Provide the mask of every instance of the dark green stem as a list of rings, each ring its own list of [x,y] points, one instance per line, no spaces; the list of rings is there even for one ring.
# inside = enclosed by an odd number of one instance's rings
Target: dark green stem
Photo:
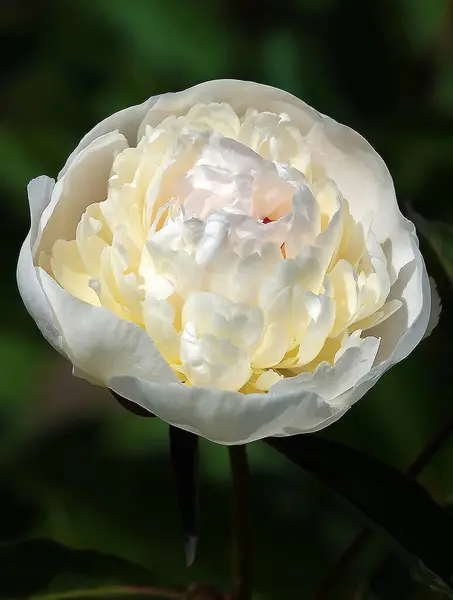
[[[251,600],[250,558],[251,550],[249,515],[249,470],[246,449],[245,445],[229,446],[230,460],[233,484],[233,565],[232,600]]]

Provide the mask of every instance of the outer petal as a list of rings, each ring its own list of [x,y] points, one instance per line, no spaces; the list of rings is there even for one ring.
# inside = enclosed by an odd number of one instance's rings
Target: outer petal
[[[325,400],[335,404],[335,399],[341,394],[353,388],[371,369],[379,346],[379,339],[370,336],[362,339],[352,341],[358,345],[352,345],[344,350],[342,355],[338,358],[332,366],[325,362],[320,364],[313,373],[306,372],[296,376],[283,379],[271,387],[271,393],[279,394],[280,393],[300,390],[307,391],[315,391],[322,396]],[[340,403],[340,408],[343,408],[343,403]]]
[[[399,231],[397,235],[391,237],[393,247],[387,258],[397,274],[389,295],[389,300],[396,299],[402,301],[403,305],[389,318],[378,326],[366,331],[368,335],[373,335],[382,339],[377,359],[376,364],[387,368],[403,359],[416,347],[423,337],[427,328],[431,311],[431,295],[429,279],[423,259],[418,247],[418,242],[413,227]]]
[[[31,223],[30,232],[30,241],[32,246],[34,244],[38,234],[39,221],[44,210],[49,203],[50,202],[55,185],[55,181],[44,175],[30,181],[27,187],[30,211],[30,219]]]
[[[72,162],[64,177],[57,182],[50,202],[43,212],[40,220],[38,236],[42,235],[39,242],[41,251],[49,252],[54,242],[59,238],[68,240],[75,239],[76,228],[81,216],[88,205],[104,200],[107,196],[108,181],[113,162],[117,154],[127,147],[127,139],[116,130],[98,138],[82,150]]]
[[[156,125],[168,116],[173,115],[179,116],[187,113],[193,105],[200,104],[219,103],[224,102],[230,104],[238,114],[244,114],[251,106],[259,111],[266,111],[278,113],[283,112],[287,113],[297,125],[302,133],[307,133],[315,122],[320,120],[323,116],[296,97],[282,90],[269,86],[247,81],[224,79],[226,80],[215,80],[202,83],[180,92],[163,94],[153,104],[139,129],[139,138],[144,131],[145,124]]]
[[[313,432],[329,425],[339,419],[352,405],[363,397],[377,382],[386,371],[406,357],[418,344],[424,337],[430,317],[431,309],[431,291],[429,279],[421,256],[416,247],[417,254],[414,260],[417,264],[411,267],[412,273],[412,289],[420,291],[414,295],[409,291],[411,286],[407,285],[408,292],[407,296],[411,302],[409,310],[402,307],[391,317],[377,327],[366,331],[367,335],[382,336],[381,343],[377,357],[375,366],[350,389],[331,401],[339,410],[334,416],[319,426],[312,429]],[[401,331],[405,324],[396,320],[396,316],[401,311],[400,320],[406,313],[406,323],[404,333]],[[398,339],[390,353],[391,344],[388,340],[392,337]],[[409,314],[412,322],[407,329],[407,320]],[[406,278],[403,272],[402,277],[404,282]]]
[[[369,213],[373,213],[372,229],[380,243],[384,242],[394,230],[400,227],[404,220],[398,207],[392,178],[383,160],[365,139],[355,131],[344,125],[339,123],[327,116],[323,116],[321,121],[314,126],[308,135],[307,140],[314,162],[323,166],[328,177],[333,180],[349,203],[352,216],[357,220],[362,221]]]
[[[61,288],[57,282],[41,268],[36,267],[37,277],[50,304],[63,337],[63,345],[66,354],[81,375],[93,382],[104,385],[114,376],[127,375],[144,378],[162,384],[168,384],[179,380],[169,365],[162,357],[147,332],[132,322],[121,319],[108,309],[90,305],[76,298]]]
[[[331,418],[319,426],[315,427],[310,431],[316,431],[331,424],[337,420],[356,402],[363,397],[387,370],[408,356],[424,337],[430,319],[431,309],[431,287],[423,259],[419,251],[414,232],[412,227],[408,234],[411,238],[409,244],[413,259],[401,268],[398,278],[391,290],[391,296],[397,296],[403,300],[404,304],[394,315],[375,328],[367,330],[366,334],[381,338],[380,346],[374,367],[356,383],[354,387],[335,398],[330,402],[340,410]]]
[[[336,415],[339,410],[331,406],[314,392],[283,394],[285,395],[253,394],[245,396],[239,393],[201,387],[188,387],[182,384],[174,384],[163,386],[133,377],[115,377],[109,382],[109,387],[124,397],[151,411],[169,423],[207,438],[215,442],[228,445],[250,442],[273,435],[288,435],[311,430]]]
[[[33,264],[32,248],[35,242],[39,222],[42,212],[49,201],[54,187],[54,181],[44,175],[31,181],[28,186],[28,190],[31,218],[31,226],[30,231],[22,246],[17,267],[17,280],[20,294],[28,312],[36,322],[38,327],[45,338],[57,351],[62,352],[62,339],[54,315],[36,276],[35,268]]]
[[[157,95],[150,98],[142,104],[129,107],[113,114],[95,126],[90,132],[85,135],[66,161],[65,165],[58,176],[58,180],[65,174],[77,155],[97,138],[113,131],[118,130],[128,141],[131,146],[136,144],[137,131],[140,124],[146,114],[160,96]]]

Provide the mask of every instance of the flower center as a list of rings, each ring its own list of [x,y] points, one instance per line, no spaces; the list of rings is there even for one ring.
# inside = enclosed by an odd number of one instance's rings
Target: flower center
[[[371,219],[355,220],[335,183],[327,178],[319,165],[311,164],[309,147],[287,116],[251,111],[239,117],[228,104],[198,105],[182,117],[168,117],[156,128],[144,123],[138,146],[126,149],[115,158],[105,201],[88,206],[80,219],[74,240],[56,240],[49,257],[41,255],[40,264],[50,264],[51,275],[71,294],[95,306],[102,306],[146,329],[162,354],[185,384],[216,387],[245,392],[265,392],[281,378],[315,370],[323,361],[333,364],[348,346],[361,344],[365,332],[395,312],[402,303],[387,299],[391,287],[384,252],[371,231]]]

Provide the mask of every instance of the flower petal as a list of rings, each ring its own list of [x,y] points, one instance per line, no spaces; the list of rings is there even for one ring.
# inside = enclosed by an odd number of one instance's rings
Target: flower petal
[[[329,178],[333,180],[349,203],[352,215],[356,221],[362,221],[370,211],[374,217],[372,225],[372,229],[381,243],[388,238],[390,234],[398,228],[403,218],[397,204],[392,178],[383,160],[365,139],[352,129],[335,121],[327,116],[323,116],[322,120],[315,125],[307,136],[306,142],[311,149],[313,162],[322,166]]]
[[[108,309],[88,304],[76,298],[59,286],[57,282],[42,269],[38,267],[36,270],[44,292],[51,306],[64,340],[64,348],[68,357],[76,368],[101,384],[106,384],[111,377],[123,375],[138,376],[164,384],[179,381],[167,362],[163,359],[146,331],[132,322],[121,319]]]
[[[294,96],[279,89],[269,86],[247,81],[224,79],[226,80],[215,80],[202,83],[180,92],[163,94],[153,103],[138,132],[139,138],[143,134],[146,125],[155,126],[172,114],[177,116],[188,113],[191,108],[198,104],[227,103],[239,114],[244,114],[252,107],[260,111],[279,113],[286,113],[303,134],[307,133],[313,124],[321,119],[321,115],[302,101]]]
[[[394,364],[407,356],[417,345],[423,337],[426,331],[431,311],[431,294],[429,280],[425,265],[419,249],[415,233],[406,230],[404,247],[401,247],[401,253],[398,257],[398,247],[392,255],[395,261],[401,262],[402,258],[409,261],[399,269],[396,280],[391,287],[388,301],[395,299],[402,301],[402,306],[391,316],[375,328],[367,330],[367,334],[379,337],[382,339],[376,363]],[[398,237],[400,246],[403,236],[399,231]]]
[[[41,250],[49,254],[53,244],[58,239],[71,240],[75,238],[77,225],[81,216],[89,205],[104,200],[107,196],[108,180],[115,155],[127,147],[127,139],[117,131],[98,138],[80,152],[71,164],[65,176],[58,181],[54,189],[50,202],[42,214],[39,227],[42,234],[40,245]]]
[[[126,108],[115,113],[103,120],[84,136],[78,145],[68,158],[63,168],[58,175],[58,179],[63,177],[80,152],[98,138],[116,130],[120,132],[127,140],[132,145],[136,145],[136,138],[137,130],[143,118],[159,97],[159,94],[150,98],[141,104]]]
[[[309,372],[281,380],[271,388],[270,393],[297,392],[298,390],[306,392],[315,391],[326,401],[336,405],[337,397],[355,386],[362,378],[368,374],[372,367],[379,347],[379,339],[370,336],[360,340],[356,335],[359,331],[351,335],[344,348],[340,349],[333,365],[326,363],[321,363],[313,373]],[[343,408],[342,402],[337,407]]]
[[[52,195],[55,185],[55,180],[43,175],[31,180],[27,187],[30,211],[30,219],[31,223],[30,234],[30,243],[33,250],[36,239],[40,237],[39,226],[41,216],[44,210],[51,200]]]
[[[288,435],[304,432],[319,426],[335,416],[340,411],[327,403],[314,392],[277,395],[265,394],[250,394],[246,396],[237,392],[201,387],[188,387],[182,384],[160,385],[134,377],[115,377],[109,383],[109,387],[122,396],[153,412],[158,416],[169,423],[218,443],[227,445],[246,443],[274,435]]]
[[[39,233],[39,220],[44,209],[50,200],[54,184],[53,180],[45,176],[41,176],[31,181],[28,186],[28,193],[31,216],[31,226],[30,231],[21,248],[17,268],[17,280],[20,294],[27,310],[34,320],[45,338],[57,351],[62,352],[62,337],[52,310],[36,276],[32,251],[36,238]]]

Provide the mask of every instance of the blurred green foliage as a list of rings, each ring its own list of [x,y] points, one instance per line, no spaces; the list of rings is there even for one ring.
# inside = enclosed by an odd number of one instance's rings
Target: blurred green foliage
[[[0,303],[3,318],[0,334],[0,539],[36,533],[75,546],[107,551],[150,567],[168,581],[182,584],[195,580],[211,580],[226,586],[229,566],[229,471],[225,448],[202,442],[202,512],[200,549],[195,567],[188,572],[184,566],[179,519],[167,449],[167,427],[156,420],[143,420],[124,411],[104,392],[72,378],[69,365],[48,348],[24,310],[16,289],[14,271],[19,249],[29,227],[25,186],[32,177],[44,173],[55,176],[80,137],[107,114],[161,92],[178,90],[209,78],[247,78],[287,89],[322,111],[360,131],[384,157],[394,178],[402,210],[408,201],[423,218],[453,225],[453,2],[449,0],[384,0],[375,3],[350,0],[287,0],[279,3],[256,0],[122,0],[2,0],[0,13],[3,77],[0,124],[0,186],[2,194],[2,256],[5,266]],[[264,445],[255,442],[250,449],[253,474],[254,577],[257,600],[310,598],[361,526],[354,512],[308,475],[304,475]],[[420,240],[431,273],[437,281],[444,305],[440,326],[404,363],[388,373],[354,409],[324,435],[362,449],[404,469],[453,411],[451,346],[453,319],[449,282],[436,255],[439,247]],[[336,600],[373,597],[355,592],[389,551],[386,539],[375,539],[352,565],[330,597]],[[453,493],[453,440],[436,457],[420,478],[437,500],[445,503]],[[451,240],[442,236],[442,246],[452,257]],[[412,598],[430,598],[425,590]]]

